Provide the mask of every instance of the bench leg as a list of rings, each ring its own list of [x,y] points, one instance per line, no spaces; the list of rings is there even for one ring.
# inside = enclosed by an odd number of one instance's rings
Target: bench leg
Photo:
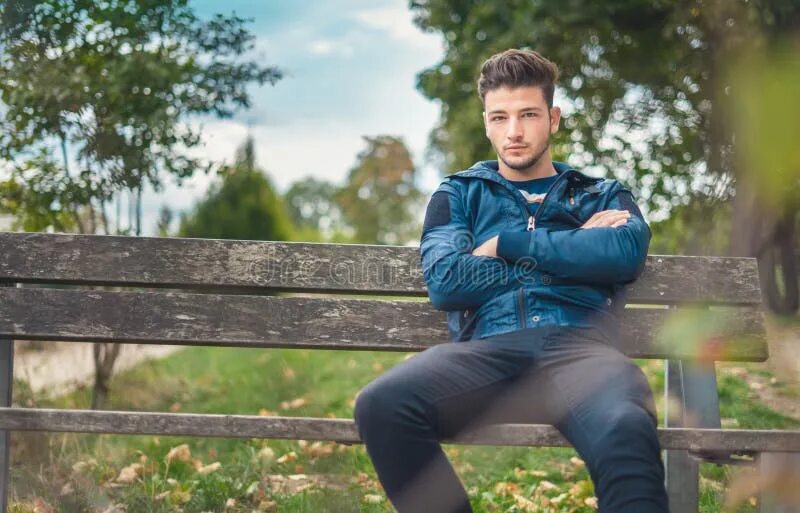
[[[697,513],[699,504],[699,465],[696,459],[692,458],[687,451],[674,450],[666,452],[665,458],[667,489],[671,513]]]
[[[699,503],[699,472],[698,463],[684,450],[665,451],[664,457],[666,485],[671,513],[697,513]],[[667,360],[665,364],[665,427],[684,427],[685,421],[684,384],[681,361]]]
[[[759,483],[762,488],[758,502],[758,513],[800,513],[800,461],[800,454],[792,453],[762,453],[758,459]]]
[[[5,338],[0,338],[0,405],[5,406],[11,406],[12,396],[13,370],[13,362],[14,344],[13,339]],[[9,469],[10,433],[7,431],[0,431],[0,513],[6,513],[7,509],[7,503],[9,479]]]

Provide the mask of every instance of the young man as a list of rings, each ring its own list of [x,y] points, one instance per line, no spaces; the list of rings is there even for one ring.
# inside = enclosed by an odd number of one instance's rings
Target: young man
[[[618,320],[624,306],[624,286],[642,273],[651,233],[630,193],[616,181],[589,177],[565,164],[551,161],[548,138],[558,130],[561,109],[552,105],[558,67],[534,51],[508,50],[485,61],[478,83],[486,134],[498,156],[498,161],[484,161],[447,178],[429,200],[420,247],[424,272],[432,305],[448,312],[448,324],[454,343],[437,345],[399,364],[367,386],[358,396],[355,411],[357,425],[384,489],[399,513],[466,513],[472,511],[464,490],[441,448],[440,441],[468,428],[491,423],[551,423],[569,440],[588,465],[602,513],[666,513],[668,509],[652,393],[639,367],[612,346],[618,336]]]

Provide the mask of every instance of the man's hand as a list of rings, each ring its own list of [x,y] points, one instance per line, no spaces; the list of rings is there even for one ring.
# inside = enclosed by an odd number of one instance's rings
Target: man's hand
[[[580,227],[582,229],[586,229],[602,227],[616,227],[624,225],[630,217],[630,212],[626,210],[606,210],[595,213],[585,224]]]
[[[498,236],[494,236],[483,243],[472,251],[472,254],[476,256],[497,257],[497,250]]]
[[[580,227],[582,229],[587,229],[603,227],[616,227],[624,225],[630,217],[630,212],[626,210],[606,210],[595,213],[591,217],[585,224]],[[498,236],[494,236],[483,243],[472,251],[472,255],[498,258],[497,251]]]

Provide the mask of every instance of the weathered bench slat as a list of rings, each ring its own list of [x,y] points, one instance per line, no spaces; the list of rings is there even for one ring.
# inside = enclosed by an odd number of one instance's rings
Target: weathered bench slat
[[[247,290],[268,288],[276,290],[411,295],[425,295],[425,284],[421,276],[418,249],[409,247],[298,243],[63,234],[22,233],[0,232],[0,281],[109,285],[230,290]],[[737,304],[757,304],[761,302],[756,260],[749,258],[664,256],[652,255],[648,257],[645,273],[629,288],[629,302],[656,303],[661,304],[702,301]]]
[[[24,339],[99,341],[251,347],[295,347],[302,348],[416,351],[448,340],[444,315],[425,301],[412,301],[204,294],[160,291],[152,292],[35,288],[0,288],[0,335]],[[701,355],[714,360],[739,360],[764,361],[768,356],[761,311],[749,308],[735,308],[729,312],[723,329],[738,336],[731,338],[721,337]],[[659,347],[653,340],[654,334],[671,313],[670,309],[626,309],[622,324],[622,339],[618,347],[629,356],[639,358],[695,358],[696,347]]]
[[[16,431],[38,431],[192,436],[214,437],[322,440],[353,443],[361,442],[352,420],[300,417],[264,417],[248,415],[235,415],[43,409],[13,408],[0,408],[0,429]],[[800,450],[800,431],[660,428],[659,437],[663,449],[709,450],[752,452],[779,452]],[[554,427],[547,425],[499,424],[484,427],[462,435],[447,443],[523,446],[570,446]]]

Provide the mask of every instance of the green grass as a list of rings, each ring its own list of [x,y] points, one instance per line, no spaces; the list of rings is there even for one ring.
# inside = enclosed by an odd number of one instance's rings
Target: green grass
[[[62,512],[103,511],[113,504],[125,504],[128,512],[278,511],[283,512],[391,512],[363,447],[273,440],[26,433],[13,433],[12,512],[31,513],[36,497]],[[124,410],[258,414],[263,408],[279,415],[352,418],[352,400],[359,389],[407,355],[391,353],[212,348],[190,348],[159,361],[146,363],[113,378],[110,408]],[[525,511],[528,504],[514,496],[533,500],[537,511],[584,513],[594,511],[585,501],[594,495],[588,475],[572,449],[468,446],[445,446],[469,493],[476,512]],[[725,375],[719,379],[722,417],[735,418],[740,428],[795,428],[799,424],[757,403],[747,385],[737,377]],[[718,512],[724,489],[734,469],[703,464],[702,512]],[[42,407],[85,408],[90,404],[90,390],[84,389],[53,400],[39,399],[18,383],[15,402]],[[298,475],[324,476],[337,486],[333,489],[315,487],[299,492],[287,489],[276,476]],[[641,362],[658,399],[663,396],[663,367],[660,361]],[[142,469],[130,485],[115,482],[122,469],[138,462]],[[166,459],[171,448],[187,443],[192,454],[187,461]],[[195,467],[219,461],[221,468],[204,476]],[[306,404],[284,410],[280,404],[303,398]],[[275,457],[262,456],[264,448],[270,448]],[[281,462],[280,457],[291,453],[297,455]],[[753,511],[748,505],[740,511]]]

